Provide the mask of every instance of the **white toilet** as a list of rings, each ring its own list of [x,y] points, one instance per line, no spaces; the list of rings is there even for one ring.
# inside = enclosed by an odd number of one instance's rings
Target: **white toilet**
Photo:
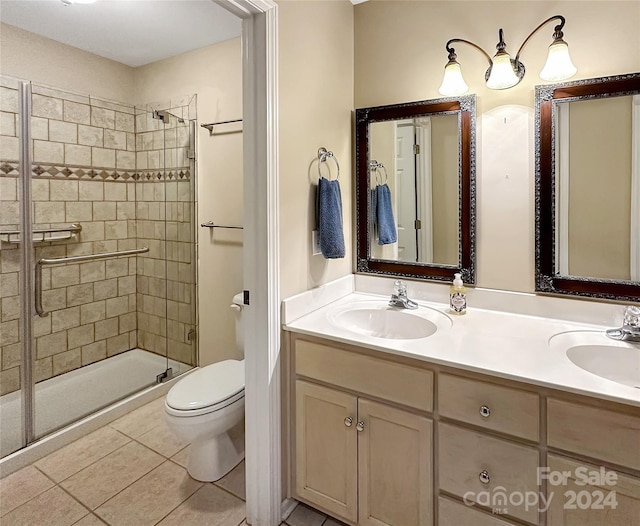
[[[191,443],[187,470],[193,479],[209,482],[218,480],[234,468],[244,457],[244,395],[245,377],[243,360],[227,360],[203,367],[189,374],[179,381],[168,392],[165,402],[165,413],[168,425],[177,436]],[[232,306],[236,311],[236,342],[244,355],[243,341],[242,315],[243,297],[241,293],[234,296]]]

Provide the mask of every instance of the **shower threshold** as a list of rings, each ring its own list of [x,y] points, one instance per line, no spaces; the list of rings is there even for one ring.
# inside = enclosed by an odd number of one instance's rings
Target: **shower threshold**
[[[39,438],[89,415],[141,390],[154,384],[157,375],[167,369],[167,360],[161,356],[141,349],[136,348],[131,350],[35,384],[35,434]],[[22,412],[20,390],[0,397],[0,458],[20,448],[22,441]],[[174,376],[190,370],[192,366],[169,359],[168,367],[172,368]]]

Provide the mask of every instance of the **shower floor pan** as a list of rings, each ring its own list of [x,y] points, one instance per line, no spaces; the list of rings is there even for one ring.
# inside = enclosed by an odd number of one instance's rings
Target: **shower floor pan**
[[[155,377],[166,369],[166,359],[156,354],[137,348],[41,382],[35,384],[35,433],[38,438],[89,415],[119,400],[155,383]],[[0,397],[0,458],[20,448],[22,441],[22,412],[20,390]],[[168,366],[172,369],[175,376],[193,368],[186,364],[170,360]]]

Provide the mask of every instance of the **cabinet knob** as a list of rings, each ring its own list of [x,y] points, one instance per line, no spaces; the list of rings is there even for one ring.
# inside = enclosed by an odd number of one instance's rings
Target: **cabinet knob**
[[[489,407],[485,405],[482,405],[479,410],[481,415],[483,418],[487,418],[490,416],[491,412]]]
[[[485,470],[484,470],[479,473],[479,478],[480,482],[484,484],[488,484],[490,482],[490,478],[489,473]]]
[[[346,427],[351,427],[353,422],[353,419],[351,417],[347,417],[344,419],[344,423]]]
[[[356,430],[359,432],[360,432],[364,431],[365,425],[366,424],[362,421],[359,421],[356,426]]]

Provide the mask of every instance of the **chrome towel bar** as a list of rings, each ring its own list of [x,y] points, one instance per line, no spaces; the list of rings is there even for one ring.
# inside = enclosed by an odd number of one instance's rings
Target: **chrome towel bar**
[[[214,224],[212,221],[206,221],[208,222],[201,223],[201,227],[210,228],[216,228],[235,229],[243,229],[243,226],[230,226]]]
[[[42,267],[45,265],[57,265],[71,263],[75,263],[115,258],[119,257],[130,256],[149,252],[149,248],[143,246],[142,248],[113,252],[108,252],[104,253],[54,258],[42,258],[37,261],[35,265],[35,285],[34,289],[35,297],[35,307],[36,313],[41,317],[47,317],[49,312],[45,312],[42,306]]]

